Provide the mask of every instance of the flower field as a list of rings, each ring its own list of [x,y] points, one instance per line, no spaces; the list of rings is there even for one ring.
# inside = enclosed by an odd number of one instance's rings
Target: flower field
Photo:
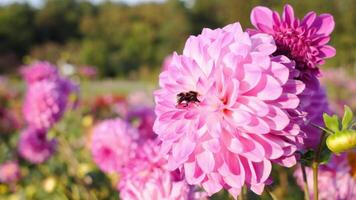
[[[337,23],[332,14],[309,11],[301,17],[291,5],[285,4],[282,9],[275,10],[275,6],[254,5],[249,12],[250,27],[246,28],[237,20],[212,28],[205,28],[185,38],[179,50],[166,52],[164,59],[152,57],[151,52],[159,53],[162,49],[153,45],[165,41],[162,33],[155,39],[154,33],[144,35],[152,39],[152,49],[144,49],[146,38],[138,37],[126,44],[112,42],[95,43],[94,47],[103,47],[102,51],[108,53],[102,57],[89,53],[102,66],[84,65],[67,52],[55,61],[34,56],[24,56],[22,51],[18,49],[16,56],[24,57],[20,65],[0,75],[0,199],[18,200],[27,199],[91,200],[102,199],[142,200],[223,200],[231,199],[248,200],[253,199],[276,200],[356,200],[356,124],[354,114],[356,110],[356,73],[355,65],[333,67],[325,64],[337,57],[337,46],[333,42],[333,32]],[[80,5],[80,11],[98,14],[103,7],[74,1],[66,6]],[[74,35],[66,42],[82,39],[84,43],[96,37],[94,32],[88,36]],[[86,15],[80,28],[89,31],[94,19]],[[162,4],[148,4],[153,10],[158,6],[185,5],[172,0]],[[108,3],[102,6],[115,5],[123,12],[139,7]],[[148,31],[139,22],[133,29],[133,34]],[[139,14],[125,14],[137,24]],[[47,2],[46,6],[55,10],[61,8]],[[47,46],[45,52],[55,55],[54,50]],[[129,68],[114,69],[115,63]],[[48,30],[44,28],[36,32],[39,36]],[[160,67],[150,68],[159,59]],[[7,56],[6,63],[12,60]]]

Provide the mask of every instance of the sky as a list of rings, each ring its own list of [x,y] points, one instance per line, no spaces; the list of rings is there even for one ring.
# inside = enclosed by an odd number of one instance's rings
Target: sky
[[[0,5],[3,4],[9,4],[15,2],[28,2],[32,5],[36,7],[40,7],[43,4],[44,0],[0,0]],[[162,2],[166,0],[110,0],[112,1],[121,2],[125,2],[129,4],[135,4],[145,2]],[[87,0],[95,3],[99,3],[104,1],[106,0]]]

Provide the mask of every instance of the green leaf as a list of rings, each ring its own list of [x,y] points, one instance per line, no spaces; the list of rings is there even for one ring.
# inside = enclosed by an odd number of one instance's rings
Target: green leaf
[[[330,116],[328,114],[324,113],[323,116],[324,122],[326,127],[335,133],[339,132],[340,131],[339,128],[339,124],[338,117],[336,115]]]
[[[342,130],[346,130],[349,126],[353,118],[353,113],[351,109],[346,104],[344,107],[344,113],[342,121]]]

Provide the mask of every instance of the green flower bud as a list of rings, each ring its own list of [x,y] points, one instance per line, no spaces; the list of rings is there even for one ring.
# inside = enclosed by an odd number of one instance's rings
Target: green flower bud
[[[331,151],[335,153],[339,153],[350,150],[354,148],[356,148],[356,131],[354,130],[343,130],[327,137],[326,143],[328,147]]]

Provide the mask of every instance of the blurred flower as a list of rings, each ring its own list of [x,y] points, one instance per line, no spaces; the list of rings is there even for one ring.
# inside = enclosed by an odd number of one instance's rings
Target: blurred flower
[[[261,32],[271,34],[276,42],[277,50],[273,55],[285,55],[296,62],[296,68],[302,72],[302,77],[304,73],[315,75],[319,73],[318,65],[324,64],[326,58],[334,57],[336,50],[332,47],[326,44],[330,41],[330,35],[334,28],[335,24],[332,14],[322,14],[317,16],[315,12],[310,12],[301,20],[295,17],[292,6],[286,4],[281,18],[277,11],[273,11],[266,7],[258,6],[253,9],[251,13],[251,21],[257,30],[251,32]]]
[[[45,191],[49,193],[53,191],[55,189],[57,182],[55,178],[51,176],[51,177],[46,178],[43,182],[43,187]]]
[[[48,62],[44,61],[40,61],[28,66],[25,66],[21,67],[20,72],[28,84],[31,84],[39,81],[46,80],[56,80],[59,78],[59,74],[58,70],[55,66]]]
[[[156,134],[153,131],[153,125],[156,117],[153,108],[147,107],[137,107],[130,110],[127,115],[127,120],[136,128],[137,128],[140,134],[140,139],[144,140],[156,138]]]
[[[331,109],[339,115],[343,114],[344,105],[348,105],[354,110],[356,110],[356,81],[352,75],[352,71],[351,73],[340,67],[341,68],[335,69],[325,69],[322,74],[321,81],[323,84],[327,86],[328,91],[328,95],[330,99],[330,105]]]
[[[108,173],[119,172],[122,168],[131,158],[134,153],[134,148],[136,148],[136,144],[134,142],[138,137],[137,131],[124,121],[120,119],[108,119],[97,124],[93,129],[91,148],[92,155],[95,162],[99,167],[103,171]]]
[[[11,133],[17,129],[20,128],[21,124],[21,122],[20,117],[16,115],[16,113],[10,110],[6,109],[0,107],[0,133]]]
[[[108,118],[113,116],[113,113],[122,117],[127,115],[128,109],[128,104],[126,100],[123,96],[111,94],[105,94],[107,95],[103,95],[96,97],[96,98],[93,105],[91,107],[91,111],[90,111],[95,117],[96,118]]]
[[[17,182],[20,178],[21,174],[20,173],[20,169],[18,163],[14,161],[6,161],[6,162],[0,165],[0,183],[10,183]]]
[[[18,144],[18,151],[21,156],[25,159],[33,163],[41,163],[49,159],[55,151],[56,149],[57,144],[56,140],[52,139],[53,140],[48,140],[47,137],[46,132],[38,129],[30,128],[28,128],[21,132],[20,138]]]
[[[68,103],[68,99],[70,94],[72,90],[72,84],[67,80],[61,80],[51,81],[43,80],[31,84],[28,88],[25,97],[23,108],[23,113],[24,117],[28,124],[37,128],[43,129],[47,129],[53,126],[56,122],[60,120],[64,113],[66,109]]]
[[[272,162],[277,162],[284,166],[293,166],[296,162],[294,155],[296,148],[296,143],[299,132],[299,127],[288,113],[293,113],[299,102],[297,95],[304,89],[304,85],[301,81],[290,79],[290,71],[295,65],[286,56],[270,57],[276,48],[272,37],[266,34],[257,34],[250,36],[242,30],[239,22],[216,30],[204,29],[200,36],[192,36],[187,40],[182,56],[174,54],[170,65],[160,75],[160,89],[155,92],[156,110],[157,118],[154,125],[154,130],[162,141],[162,154],[168,154],[168,163],[171,170],[182,168],[188,183],[201,185],[211,195],[225,187],[235,197],[239,194],[243,185],[248,185],[256,194],[261,194],[271,172]]]
[[[187,183],[181,178],[177,178],[174,173],[169,172],[165,167],[165,160],[159,157],[159,147],[152,141],[147,141],[137,152],[136,158],[131,160],[124,169],[118,187],[120,194],[120,198],[124,200],[160,200],[164,199],[171,200],[184,200],[203,199],[204,195],[198,192],[194,192],[193,188],[187,185]]]
[[[153,102],[151,94],[148,94],[143,91],[133,91],[135,92],[131,92],[127,97],[127,102],[131,107],[140,106],[152,106],[153,104]]]
[[[348,156],[347,153],[344,153],[339,156],[333,154],[329,163],[325,165],[320,166],[318,174],[319,200],[327,200],[331,199],[336,200],[349,200],[356,199],[356,180],[355,171],[352,171],[354,165],[355,167],[355,163],[352,163],[351,160],[356,158],[356,153],[350,151]],[[311,168],[306,168],[307,179],[308,181],[308,186],[310,193],[310,198],[313,199],[313,173]],[[294,174],[297,179],[298,184],[302,189],[304,184],[301,169],[299,166]]]
[[[97,69],[95,67],[89,66],[80,66],[78,72],[81,77],[83,77],[89,79],[95,78],[97,75]]]

